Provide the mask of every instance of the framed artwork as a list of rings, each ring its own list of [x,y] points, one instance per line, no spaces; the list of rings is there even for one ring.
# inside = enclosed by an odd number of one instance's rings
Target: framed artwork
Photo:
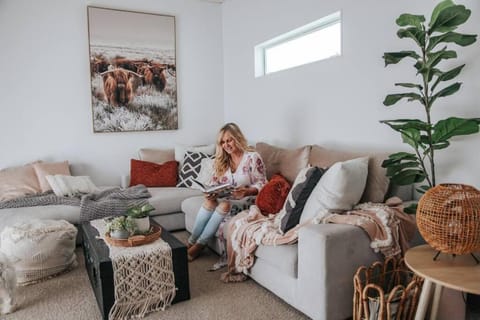
[[[173,16],[112,9],[87,6],[89,44],[91,92],[93,129],[94,133],[169,130],[178,129],[175,28],[175,17]]]

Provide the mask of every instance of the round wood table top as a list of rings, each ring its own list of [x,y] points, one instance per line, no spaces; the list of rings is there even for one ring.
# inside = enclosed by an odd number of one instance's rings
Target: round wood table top
[[[474,294],[480,294],[480,266],[470,254],[453,256],[452,254],[440,253],[436,260],[432,260],[437,251],[428,245],[421,245],[408,250],[405,255],[405,262],[410,269],[420,276],[431,281],[452,289]],[[477,260],[480,256],[479,253],[476,254]]]

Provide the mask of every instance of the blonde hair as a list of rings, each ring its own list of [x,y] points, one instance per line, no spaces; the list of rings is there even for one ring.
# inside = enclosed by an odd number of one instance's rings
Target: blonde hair
[[[247,140],[238,126],[234,123],[227,123],[220,129],[217,136],[216,145],[216,152],[214,165],[215,173],[216,177],[221,177],[227,170],[231,166],[232,162],[231,156],[222,148],[222,144],[221,142],[223,137],[226,132],[230,133],[235,143],[236,147],[244,152],[247,151],[253,151],[254,149],[248,146]]]

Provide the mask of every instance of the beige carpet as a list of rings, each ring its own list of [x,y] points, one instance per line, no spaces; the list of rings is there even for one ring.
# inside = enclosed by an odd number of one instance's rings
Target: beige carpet
[[[145,319],[151,320],[156,319],[226,319],[230,320],[241,319],[308,319],[307,317],[285,303],[274,295],[251,280],[240,283],[224,284],[218,279],[222,270],[211,272],[206,271],[217,261],[218,256],[206,249],[204,254],[189,265],[191,299],[171,306],[167,310],[149,314]],[[18,308],[12,315],[0,316],[2,320],[88,320],[102,319],[85,269],[81,247],[77,249],[79,266],[69,272],[30,286],[18,287]],[[187,232],[174,233],[182,241],[186,240]]]

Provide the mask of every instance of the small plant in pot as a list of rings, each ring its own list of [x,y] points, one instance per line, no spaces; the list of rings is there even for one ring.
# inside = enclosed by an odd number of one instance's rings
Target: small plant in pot
[[[134,234],[136,230],[136,225],[131,217],[123,216],[117,216],[108,221],[106,227],[106,231],[110,236],[111,238],[120,239],[128,239],[130,235]]]
[[[151,204],[147,203],[147,204],[139,206],[135,206],[127,210],[127,216],[133,219],[134,223],[136,224],[136,228],[138,233],[145,233],[149,232],[150,228],[150,222],[149,213],[155,209]]]

